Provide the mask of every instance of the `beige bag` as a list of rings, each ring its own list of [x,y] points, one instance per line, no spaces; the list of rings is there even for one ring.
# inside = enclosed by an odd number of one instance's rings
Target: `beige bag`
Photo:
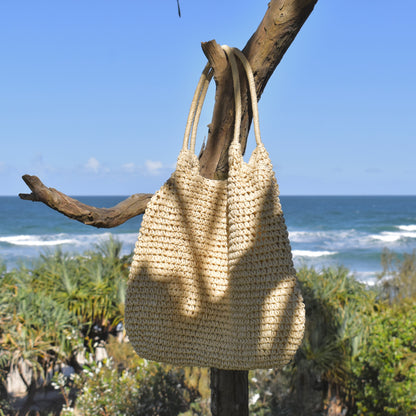
[[[298,288],[287,231],[279,199],[279,192],[271,162],[260,138],[256,95],[253,76],[247,60],[240,51],[223,46],[232,67],[236,107],[235,134],[229,150],[229,177],[224,181],[206,179],[199,174],[199,161],[194,151],[197,125],[201,108],[212,73],[209,65],[205,68],[197,88],[189,115],[183,146],[178,158],[176,170],[171,177],[152,198],[146,209],[134,253],[126,300],[125,321],[128,337],[139,356],[180,366],[196,366],[240,370],[259,368],[280,368],[292,358],[301,342],[304,329],[304,305]],[[239,141],[241,110],[239,78],[234,55],[238,57],[244,65],[249,80],[256,140],[257,144],[248,163],[243,162]],[[192,130],[189,150],[188,143],[191,126]]]

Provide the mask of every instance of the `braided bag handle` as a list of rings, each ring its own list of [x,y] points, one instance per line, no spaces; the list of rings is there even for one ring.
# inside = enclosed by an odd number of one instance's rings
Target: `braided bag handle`
[[[233,84],[235,107],[235,114],[234,133],[232,142],[238,143],[240,134],[242,106],[241,101],[241,97],[240,78],[235,56],[239,58],[244,68],[248,80],[251,102],[253,118],[253,122],[256,144],[258,145],[262,144],[259,123],[259,119],[256,90],[254,78],[251,67],[247,59],[241,51],[236,48],[232,48],[227,45],[221,45],[226,54],[230,64],[232,73]],[[213,75],[213,70],[209,62],[205,67],[202,73],[196,88],[191,104],[184,135],[182,150],[188,149],[195,154],[195,147],[197,130],[202,109],[209,85]]]

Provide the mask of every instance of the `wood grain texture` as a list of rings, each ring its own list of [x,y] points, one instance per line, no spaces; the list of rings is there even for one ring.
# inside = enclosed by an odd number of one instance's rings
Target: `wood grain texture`
[[[256,86],[258,101],[268,81],[287,50],[315,6],[318,0],[272,0],[269,4],[265,16],[255,32],[249,40],[243,50],[252,68]],[[206,146],[200,157],[201,169],[201,174],[208,178],[222,179],[227,177],[228,165],[228,148],[233,137],[234,115],[234,103],[232,91],[230,71],[226,71],[221,67],[222,71],[215,77],[217,89],[212,121],[209,127],[208,137]],[[247,83],[241,82],[242,116],[240,136],[240,141],[244,153],[252,117],[250,109]],[[202,47],[209,61],[213,64],[211,51],[219,48],[214,45],[215,41],[210,41]]]
[[[222,370],[211,368],[211,410],[212,416],[249,416],[249,410],[248,406],[249,400],[248,375],[248,371],[238,371]]]
[[[37,176],[25,175],[22,178],[31,190],[32,194],[19,194],[19,197],[24,200],[28,200],[36,202],[41,202],[70,218],[91,226],[99,228],[113,228],[122,224],[131,218],[144,213],[146,206],[153,194],[135,194],[111,208],[99,208],[87,205],[75,199],[70,197],[55,189],[46,187]]]

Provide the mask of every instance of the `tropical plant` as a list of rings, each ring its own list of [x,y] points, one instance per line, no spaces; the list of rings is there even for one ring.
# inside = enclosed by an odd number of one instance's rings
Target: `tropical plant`
[[[0,379],[0,416],[11,416],[16,412],[14,412],[9,398],[5,387],[1,381],[1,376]],[[1,355],[1,351],[0,349],[0,353]]]
[[[379,415],[412,415],[416,413],[416,308],[413,300],[406,300],[392,306],[380,305],[380,309],[373,315],[370,326],[370,332],[367,341],[362,347],[362,351],[356,358],[354,364],[354,395],[356,407],[356,415],[374,416]]]
[[[304,268],[299,272],[299,276],[306,306],[307,320],[304,341],[295,359],[295,379],[300,381],[305,377],[305,373],[312,377],[312,382],[319,384],[326,396],[327,404],[333,396],[346,395],[350,389],[348,382],[351,369],[351,361],[359,352],[368,334],[368,324],[377,293],[369,289],[361,283],[343,267],[325,269],[320,273],[313,269]],[[337,397],[338,402],[341,397]]]
[[[351,360],[357,355],[367,336],[368,322],[377,293],[368,289],[343,267],[323,269],[319,272],[312,268],[299,269],[298,275],[306,308],[306,324],[304,340],[295,357],[282,371],[257,371],[252,373],[251,381],[252,389],[252,412],[257,415],[286,414],[309,415],[322,414],[325,408],[336,404],[345,408],[350,390]]]
[[[48,378],[56,369],[67,362],[68,358],[77,347],[80,333],[77,333],[77,319],[72,313],[49,297],[38,293],[33,289],[36,285],[33,274],[21,267],[8,273],[1,279],[0,290],[3,295],[2,304],[2,325],[0,335],[0,362],[2,369],[1,376],[4,382],[9,372],[15,374],[26,387],[28,394],[23,405],[24,413],[29,409],[37,388],[48,382]]]
[[[139,416],[156,415],[175,416],[189,410],[194,415],[202,415],[197,400],[200,396],[198,392],[186,383],[184,369],[172,369],[161,364],[150,362],[140,359],[135,359],[136,367],[127,369],[119,370],[111,358],[99,363],[94,362],[89,366],[85,366],[83,372],[69,380],[69,384],[74,383],[80,392],[74,407],[66,406],[63,410],[62,415],[81,414],[87,416],[93,415],[114,416]]]
[[[74,414],[74,392],[79,390],[75,408],[81,414],[143,415],[162,414],[209,415],[208,403],[209,397],[207,369],[177,369],[145,361],[137,357],[129,343],[117,341],[112,335],[122,327],[129,259],[121,256],[121,243],[111,239],[81,256],[71,256],[59,251],[41,257],[31,270],[24,266],[8,271],[0,265],[0,377],[4,381],[8,371],[14,368],[20,372],[25,365],[32,371],[31,379],[26,379],[29,389],[44,381],[63,364],[74,363],[77,352],[87,350],[84,370],[70,379],[56,373],[54,381],[66,400],[62,415]],[[298,274],[306,307],[306,327],[304,341],[293,361],[281,370],[258,370],[250,373],[250,413],[257,416],[294,414],[311,416],[331,413],[335,405],[344,413],[360,415],[400,415],[416,413],[416,345],[416,318],[415,297],[416,253],[399,257],[386,251],[383,255],[382,292],[371,289],[360,283],[343,267],[322,269],[302,268]],[[100,363],[94,362],[94,351],[97,341],[104,342],[110,358]],[[0,392],[1,408],[6,415],[7,404],[3,388]]]
[[[43,256],[37,266],[33,271],[39,282],[38,289],[46,293],[60,304],[76,315],[83,328],[84,336],[94,342],[97,338],[105,340],[109,333],[113,332],[123,320],[125,291],[128,273],[128,258],[120,257],[121,243],[111,238],[96,246],[96,251],[87,252],[82,256],[71,257],[58,250],[53,255]]]
[[[92,353],[96,346],[121,324],[124,310],[124,295],[128,271],[125,258],[119,258],[121,244],[113,239],[100,245],[101,249],[94,253],[90,252],[82,256],[71,256],[59,250],[51,254],[42,256],[31,269],[22,266],[7,272],[0,266],[0,379],[4,382],[8,373],[16,370],[30,393],[41,383],[47,382],[50,376],[56,369],[65,364],[77,365],[76,355],[87,347]]]
[[[2,321],[1,344],[3,351],[2,357],[7,357],[10,366],[15,366],[22,360],[30,363],[34,371],[38,372],[57,362],[63,360],[72,348],[69,336],[73,331],[76,320],[74,315],[49,297],[41,296],[33,290],[34,284],[33,275],[22,268],[19,272],[15,271],[4,277],[1,282],[1,290],[4,295],[2,313],[1,311]]]
[[[415,305],[416,297],[416,251],[410,254],[398,255],[386,249],[382,255],[382,262],[383,270],[379,277],[383,291],[371,317],[369,335],[367,341],[362,347],[359,355],[355,357],[353,368],[354,372],[354,393],[357,415],[405,415],[416,414],[416,309]]]
[[[379,279],[384,289],[384,297],[389,299],[392,302],[400,302],[402,299],[416,297],[416,250],[411,253],[405,253],[401,256],[389,250],[385,249],[382,254],[381,260],[383,269],[382,273],[379,275]]]

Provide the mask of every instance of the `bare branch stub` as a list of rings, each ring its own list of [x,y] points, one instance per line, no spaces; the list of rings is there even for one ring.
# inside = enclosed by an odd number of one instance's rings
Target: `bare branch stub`
[[[209,136],[212,139],[207,141],[207,144],[200,158],[200,171],[202,175],[208,178],[212,178],[223,179],[226,175],[228,168],[228,164],[221,169],[218,169],[218,160],[224,147],[227,146],[226,136],[223,132],[225,126],[233,125],[234,119],[234,104],[231,74],[229,70],[228,63],[225,53],[220,45],[214,40],[201,43],[202,48],[214,71],[214,78],[216,86],[215,100],[215,104],[213,112],[212,121],[209,126]]]
[[[19,194],[20,199],[42,202],[51,208],[74,220],[99,228],[112,228],[122,224],[128,220],[143,213],[153,194],[135,194],[126,199],[115,206],[110,208],[98,208],[84,204],[77,200],[68,196],[53,188],[49,188],[44,185],[38,177],[25,174],[22,178],[31,190],[32,194]]]
[[[272,0],[262,21],[256,31],[248,41],[243,51],[251,65],[255,79],[258,101],[271,76],[313,9],[318,0]],[[233,100],[233,95],[230,91],[231,78],[228,71],[221,67],[221,73],[216,77],[217,87],[212,121],[210,125],[206,147],[200,158],[202,175],[212,178],[226,178],[228,166],[228,148],[233,136],[234,105]],[[248,95],[247,87],[243,82],[242,87],[242,116],[240,138],[243,151],[245,150],[249,130],[252,118]],[[219,47],[214,40],[203,44],[203,50],[212,65],[212,56],[220,55],[216,51]]]

